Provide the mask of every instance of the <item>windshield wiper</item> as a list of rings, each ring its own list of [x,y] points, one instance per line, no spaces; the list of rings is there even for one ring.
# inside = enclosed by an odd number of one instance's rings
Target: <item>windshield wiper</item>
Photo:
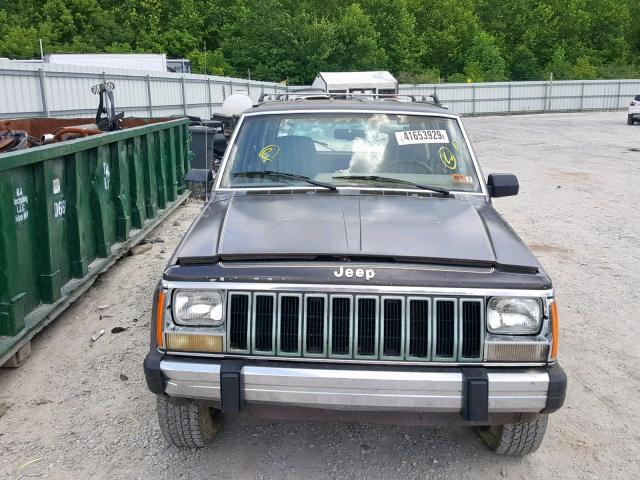
[[[426,190],[444,195],[448,195],[450,194],[449,190],[439,187],[424,185],[406,180],[398,179],[393,177],[389,177],[374,175],[341,175],[339,176],[333,176],[332,179],[353,180],[381,181],[412,186],[419,189]]]
[[[254,171],[246,171],[236,172],[231,174],[232,177],[238,177],[242,176],[247,177],[278,177],[303,181],[309,184],[325,188],[333,191],[337,191],[337,188],[332,184],[314,180],[306,176],[285,172],[281,172],[269,170],[256,170]]]

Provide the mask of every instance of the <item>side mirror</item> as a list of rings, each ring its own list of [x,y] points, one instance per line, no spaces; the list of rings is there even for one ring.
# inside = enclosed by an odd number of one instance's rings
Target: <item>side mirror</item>
[[[490,174],[488,177],[487,183],[489,195],[494,198],[499,197],[514,196],[518,194],[519,190],[519,183],[517,177],[512,174]]]
[[[220,157],[223,156],[228,144],[226,137],[220,133],[215,133],[213,140],[213,150],[214,154]]]

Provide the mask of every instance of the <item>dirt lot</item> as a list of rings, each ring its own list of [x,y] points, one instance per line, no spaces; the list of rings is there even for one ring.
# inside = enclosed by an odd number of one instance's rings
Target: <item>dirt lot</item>
[[[0,370],[0,478],[133,478],[257,478],[261,479],[304,478],[386,479],[391,478],[539,479],[556,478],[640,478],[640,357],[638,325],[640,269],[640,127],[627,127],[625,113],[596,113],[466,119],[466,123],[486,172],[514,172],[520,177],[521,195],[496,201],[496,205],[537,254],[553,278],[558,293],[562,325],[561,360],[570,378],[566,407],[551,417],[546,439],[538,453],[523,459],[495,457],[484,449],[470,428],[414,428],[350,424],[284,423],[229,416],[215,444],[201,451],[180,451],[164,443],[156,421],[153,396],[146,390],[141,364],[147,349],[151,293],[171,252],[201,205],[192,202],[178,210],[148,237],[161,240],[147,253],[126,257],[100,279],[92,289],[33,342],[33,355],[19,370]],[[92,345],[90,335],[103,328],[106,333]],[[128,328],[123,333],[110,333],[116,325]]]

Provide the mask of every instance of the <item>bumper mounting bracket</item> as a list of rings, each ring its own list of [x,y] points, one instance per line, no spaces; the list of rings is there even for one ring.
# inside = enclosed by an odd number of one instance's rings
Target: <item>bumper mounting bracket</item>
[[[243,362],[236,360],[224,360],[221,362],[220,375],[221,405],[221,409],[223,413],[237,413],[241,411],[243,404],[242,391],[243,393],[242,374]]]
[[[483,369],[475,368],[462,368],[463,380],[462,404],[461,415],[466,421],[480,422],[484,422],[488,420],[489,383],[487,373]]]

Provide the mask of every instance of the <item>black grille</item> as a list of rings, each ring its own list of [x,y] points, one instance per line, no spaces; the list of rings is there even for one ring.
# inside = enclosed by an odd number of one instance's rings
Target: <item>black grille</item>
[[[249,314],[249,296],[241,295],[231,295],[229,317],[229,341],[231,349],[242,350],[248,350],[247,333]]]
[[[305,342],[306,352],[312,354],[322,354],[324,351],[324,343],[325,317],[324,313],[325,307],[325,299],[321,297],[307,297],[306,330],[306,335]]]
[[[400,356],[402,352],[402,301],[399,299],[386,299],[383,304],[384,322],[383,351],[383,356]]]
[[[260,351],[265,351],[269,352],[273,350],[273,335],[272,337],[274,322],[274,302],[275,300],[273,296],[255,296],[255,350]]]
[[[295,296],[281,296],[280,327],[280,351],[286,353],[295,353],[299,350],[298,346],[299,330],[300,297]]]
[[[455,300],[442,300],[437,302],[436,307],[436,356],[446,358],[453,357],[454,353],[455,316]]]
[[[308,293],[256,291],[252,292],[229,292],[227,307],[227,331],[226,348],[229,353],[254,353],[258,355],[274,355],[377,360],[386,359],[416,361],[482,361],[484,338],[484,298],[454,297],[435,298],[427,295],[367,295],[312,292]]]
[[[351,335],[350,328],[350,321],[351,299],[338,297],[332,299],[332,329],[331,333],[332,339],[332,343],[331,354],[338,355],[348,355]]]
[[[376,342],[376,324],[377,320],[376,315],[376,299],[368,298],[358,298],[357,320],[357,355],[362,356],[371,356],[375,354]]]
[[[478,358],[480,355],[481,347],[482,325],[482,310],[480,302],[468,302],[462,302],[462,345],[461,356],[465,358]]]
[[[417,358],[428,358],[429,352],[429,300],[411,300],[409,304],[409,356]]]

